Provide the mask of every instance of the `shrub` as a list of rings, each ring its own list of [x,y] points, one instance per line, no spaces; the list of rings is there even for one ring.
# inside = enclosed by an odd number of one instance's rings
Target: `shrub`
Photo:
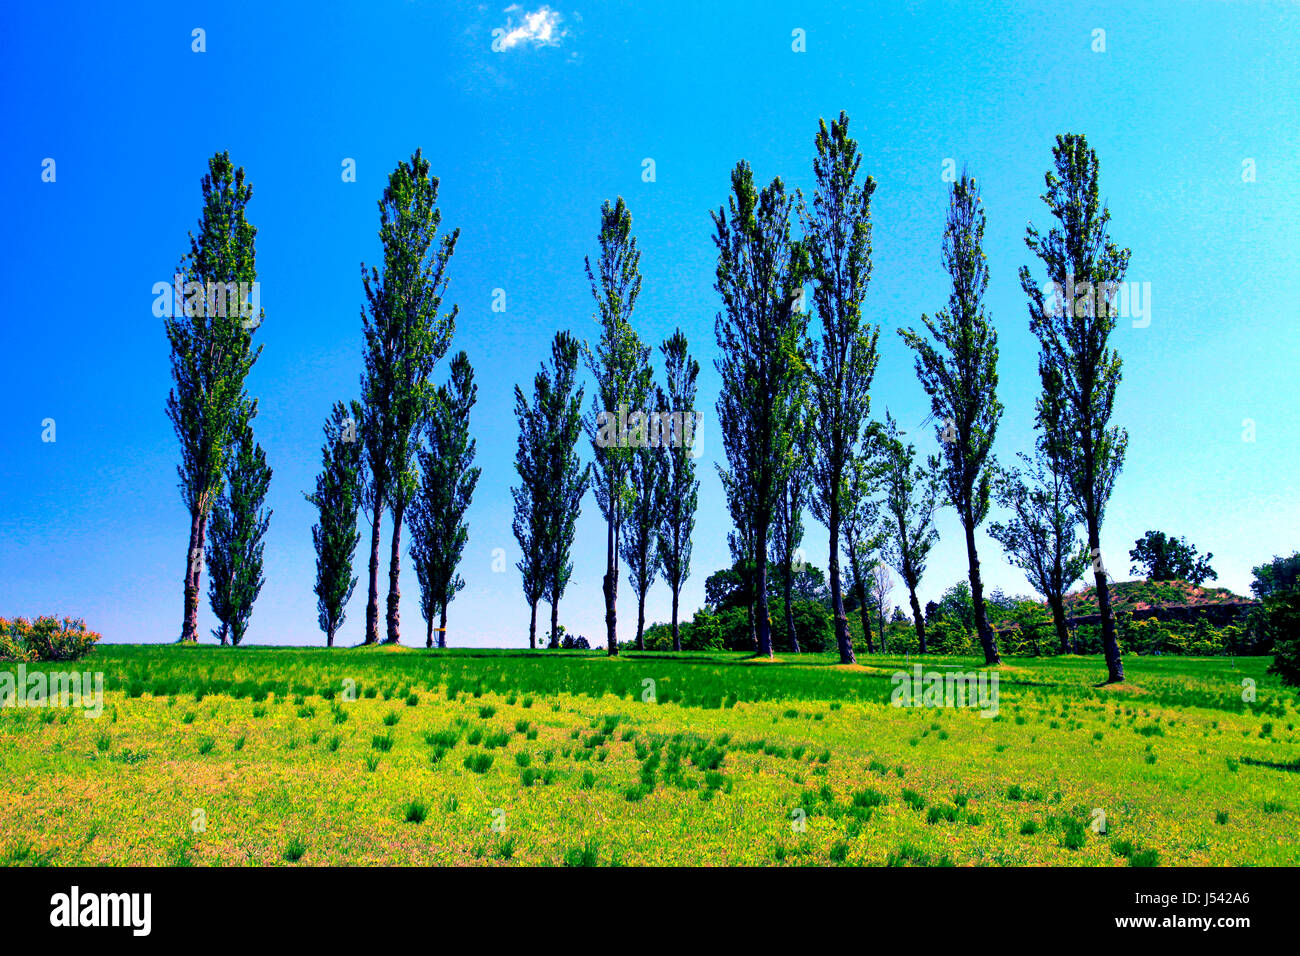
[[[102,636],[86,628],[84,620],[43,616],[30,622],[22,616],[11,621],[0,617],[0,661],[70,661],[82,658]]]

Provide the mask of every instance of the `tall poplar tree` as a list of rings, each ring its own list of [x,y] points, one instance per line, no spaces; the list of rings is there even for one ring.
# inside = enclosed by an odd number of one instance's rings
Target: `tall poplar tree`
[[[351,410],[341,402],[336,402],[324,427],[325,439],[322,449],[322,469],[316,480],[315,492],[305,496],[317,509],[318,519],[312,530],[317,572],[315,591],[317,598],[318,621],[327,638],[327,647],[333,647],[337,630],[344,623],[346,605],[350,600],[358,579],[353,575],[353,561],[360,534],[357,525],[364,474],[363,447],[357,436],[357,421],[361,414],[360,403],[353,402]]]
[[[903,328],[899,333],[916,354],[915,371],[930,401],[940,444],[946,497],[957,511],[964,530],[975,621],[987,665],[1000,664],[999,650],[987,618],[975,533],[987,515],[990,504],[992,463],[990,454],[1003,407],[996,397],[998,348],[996,332],[984,310],[983,299],[988,280],[987,262],[982,247],[986,219],[977,183],[964,172],[952,186],[942,249],[942,260],[952,284],[947,307],[933,316],[921,316],[930,338]]]
[[[581,465],[576,446],[582,431],[582,404],[585,390],[576,384],[580,344],[569,332],[561,331],[555,337],[552,348],[552,372],[548,375],[544,368],[536,380],[535,406],[540,417],[539,432],[542,437],[541,471],[545,482],[540,486],[544,564],[542,591],[551,608],[550,648],[559,648],[558,605],[572,573],[571,551],[582,499],[591,481],[591,464]]]
[[[518,424],[515,470],[520,482],[518,486],[512,486],[513,512],[512,530],[521,550],[521,559],[516,566],[520,572],[525,599],[530,608],[529,647],[536,650],[536,628],[537,606],[543,596],[548,549],[546,543],[547,474],[544,470],[546,443],[545,425],[539,410],[543,385],[540,375],[534,381],[534,402],[531,406],[521,388],[516,385],[514,411]]]
[[[247,396],[243,382],[262,350],[252,346],[252,334],[264,318],[260,310],[251,315],[256,300],[255,228],[245,216],[253,192],[242,167],[235,169],[228,152],[213,155],[201,183],[203,205],[198,234],[190,233],[190,250],[178,268],[171,312],[164,324],[171,351],[172,386],[167,399],[167,413],[181,445],[181,462],[178,466],[179,487],[191,519],[183,585],[183,615],[180,642],[197,642],[197,616],[207,523],[221,491],[232,447],[256,412],[256,402]]]
[[[612,205],[606,200],[601,207],[600,254],[594,270],[589,257],[584,262],[601,332],[595,347],[586,351],[587,363],[597,383],[587,427],[592,443],[596,475],[594,484],[597,501],[606,522],[606,567],[602,584],[605,603],[607,648],[610,656],[618,654],[616,608],[622,523],[631,504],[628,475],[635,450],[627,446],[624,416],[644,407],[650,395],[652,378],[649,362],[649,347],[643,345],[630,322],[641,287],[640,252],[632,230],[632,217],[621,196]]]
[[[1099,199],[1099,162],[1082,134],[1059,135],[1053,148],[1054,170],[1047,171],[1043,199],[1056,222],[1045,237],[1030,223],[1025,241],[1045,267],[1052,294],[1034,284],[1028,266],[1020,270],[1021,286],[1029,300],[1030,326],[1040,343],[1039,369],[1043,387],[1038,416],[1051,457],[1061,464],[1073,504],[1083,518],[1093,564],[1109,683],[1124,679],[1105,567],[1101,559],[1100,534],[1110,496],[1123,463],[1128,437],[1125,429],[1110,424],[1123,362],[1109,341],[1118,314],[1117,291],[1127,271],[1131,250],[1118,248],[1109,237],[1110,212]]]
[[[744,474],[752,492],[752,522],[749,545],[755,567],[754,590],[757,654],[772,657],[771,625],[768,607],[767,558],[772,515],[790,453],[794,402],[798,384],[807,373],[801,347],[808,318],[797,309],[808,270],[803,248],[789,236],[792,201],[779,177],[759,192],[748,162],[740,161],[731,174],[732,192],[727,206],[712,213],[718,257],[715,286],[724,304],[714,326],[721,357],[715,362],[724,386],[718,410],[732,475]]]
[[[924,573],[929,553],[939,537],[933,519],[940,502],[937,476],[940,464],[937,458],[930,457],[928,471],[914,464],[915,447],[905,443],[894,419],[887,412],[883,440],[885,464],[884,481],[885,492],[882,528],[884,538],[883,557],[900,575],[908,591],[920,653],[927,653],[924,615],[917,594],[917,588]]]
[[[855,662],[844,606],[840,559],[843,516],[853,503],[845,501],[846,474],[862,456],[870,410],[870,389],[878,361],[878,327],[864,320],[863,306],[872,271],[872,229],[870,202],[876,186],[873,178],[858,179],[861,159],[856,143],[848,134],[849,117],[844,113],[828,128],[823,119],[818,128],[814,169],[817,184],[811,213],[800,204],[814,287],[814,304],[822,329],[812,365],[812,419],[810,477],[812,482],[811,511],[829,531],[829,577],[836,641],[842,664]]]
[[[212,631],[222,644],[240,645],[246,633],[253,605],[263,585],[263,558],[264,538],[272,512],[264,506],[273,471],[267,466],[264,450],[254,440],[251,427],[246,423],[227,462],[225,486],[212,515],[211,533],[207,546],[207,562],[209,569],[209,601],[220,626]]]
[[[449,279],[447,269],[459,235],[458,229],[440,237],[441,214],[437,206],[439,179],[430,175],[430,165],[418,148],[409,161],[397,164],[379,201],[384,268],[362,269],[367,306],[362,318],[366,342],[363,399],[368,407],[366,439],[370,462],[372,525],[370,590],[367,607],[367,643],[378,641],[378,519],[386,506],[392,519],[387,606],[387,642],[398,642],[400,626],[401,529],[406,512],[418,486],[414,456],[434,392],[428,381],[435,365],[444,356],[453,335],[457,306],[445,313],[440,310]]]
[[[779,574],[785,615],[786,638],[794,653],[800,653],[793,612],[793,585],[796,555],[803,538],[803,512],[808,502],[809,489],[810,437],[812,412],[807,403],[808,382],[804,379],[797,383],[792,396],[789,425],[791,441],[786,451],[787,460],[779,471],[778,486],[772,524],[771,559]]]
[[[411,506],[411,552],[421,591],[421,610],[426,622],[426,647],[433,647],[433,622],[435,614],[439,617],[438,648],[446,648],[448,606],[465,583],[457,571],[469,535],[465,518],[482,469],[473,465],[477,445],[469,431],[470,414],[476,401],[477,389],[467,354],[461,350],[451,361],[449,383],[438,388],[425,427],[427,445],[417,451],[420,473],[419,487]]]
[[[660,437],[656,428],[653,435],[645,435],[646,444],[635,447],[629,472],[630,505],[627,514],[626,532],[621,543],[622,557],[628,568],[628,580],[637,598],[636,648],[644,651],[645,600],[649,589],[661,569],[659,545],[659,533],[665,507],[668,449],[658,444]],[[658,404],[661,409],[667,403],[660,391]]]
[[[1069,499],[1068,483],[1061,467],[1053,462],[1040,443],[1039,453],[1033,458],[1022,454],[1023,472],[1011,470],[1001,474],[995,488],[998,502],[1011,513],[1006,521],[990,524],[989,534],[1002,545],[1010,562],[1023,571],[1034,589],[1044,596],[1051,611],[1061,654],[1070,653],[1069,635],[1064,610],[1064,595],[1084,573],[1091,562],[1087,546],[1076,535],[1079,518]]]
[[[697,381],[700,365],[689,355],[686,336],[679,329],[660,346],[665,362],[667,411],[671,411],[673,432],[665,452],[668,457],[664,507],[658,541],[660,561],[665,579],[672,593],[672,613],[671,626],[674,651],[680,651],[679,608],[680,591],[690,571],[691,541],[698,501],[699,481],[696,477],[695,442]]]

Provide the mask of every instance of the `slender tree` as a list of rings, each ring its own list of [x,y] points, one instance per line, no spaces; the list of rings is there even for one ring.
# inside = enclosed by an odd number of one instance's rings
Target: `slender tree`
[[[688,355],[686,336],[679,329],[661,345],[665,366],[667,408],[672,414],[672,434],[665,453],[668,459],[664,507],[658,539],[659,559],[672,594],[672,638],[674,651],[680,651],[679,610],[680,591],[690,572],[691,540],[698,503],[699,481],[696,477],[695,428],[698,422],[695,407],[699,363]]]
[[[870,202],[877,184],[872,177],[858,178],[861,162],[856,141],[848,136],[849,117],[844,113],[828,127],[820,120],[813,168],[817,183],[811,214],[801,202],[800,207],[814,285],[814,303],[822,329],[812,368],[812,420],[810,470],[812,489],[809,503],[813,514],[829,531],[829,581],[836,639],[841,663],[855,662],[844,606],[840,558],[843,515],[852,505],[843,498],[846,473],[862,455],[870,410],[870,389],[878,360],[878,327],[865,321],[862,310],[872,271],[872,229]]]
[[[529,649],[536,649],[536,628],[537,606],[542,597],[546,578],[547,542],[546,504],[548,499],[547,475],[544,469],[546,454],[546,436],[540,408],[544,388],[542,375],[538,375],[534,383],[534,404],[530,406],[522,390],[515,386],[515,414],[519,427],[515,465],[520,484],[510,488],[514,504],[512,529],[523,556],[516,566],[521,574],[524,596],[530,608]],[[549,377],[545,382],[545,390],[550,388]]]
[[[630,322],[641,287],[640,252],[632,230],[632,217],[621,196],[614,205],[604,201],[601,208],[600,255],[594,271],[590,259],[583,259],[601,331],[595,348],[586,350],[586,358],[596,382],[591,415],[586,424],[592,443],[596,473],[595,488],[597,502],[606,521],[606,567],[603,580],[608,655],[618,654],[616,608],[622,523],[631,502],[628,476],[635,450],[627,445],[625,423],[630,410],[643,409],[650,395],[652,376],[649,361],[650,348],[643,345]]]
[[[849,562],[850,576],[858,606],[867,653],[872,653],[874,648],[868,601],[866,576],[871,554],[880,544],[878,527],[879,505],[872,497],[874,469],[869,458],[855,463],[844,479],[846,487],[840,499],[848,505],[841,515],[843,536],[842,547]]]
[[[637,598],[636,648],[644,651],[645,600],[648,590],[661,569],[659,533],[666,507],[668,454],[669,449],[661,444],[662,437],[656,426],[651,433],[643,436],[644,443],[634,441],[635,448],[628,474],[630,491],[626,531],[621,543],[622,557],[628,569],[628,580]],[[658,406],[662,409],[667,401],[660,391]],[[645,432],[644,414],[639,423],[640,431]],[[636,437],[638,431],[632,430],[632,437]]]
[[[913,445],[904,443],[896,423],[887,411],[883,445],[886,468],[884,478],[885,489],[883,527],[885,559],[899,574],[908,590],[920,654],[927,653],[925,621],[916,590],[924,573],[929,553],[938,539],[938,532],[934,525],[934,514],[940,504],[938,478],[940,464],[937,458],[930,457],[928,471],[914,464],[915,450]]]
[[[990,524],[989,534],[1002,545],[1010,563],[1024,571],[1032,587],[1044,596],[1052,612],[1055,630],[1062,654],[1071,653],[1063,599],[1066,592],[1083,575],[1091,561],[1085,543],[1075,536],[1079,518],[1069,500],[1067,481],[1062,469],[1052,460],[1041,443],[1037,457],[1019,455],[1025,467],[1023,474],[1010,469],[1000,474],[996,486],[997,502],[1011,513],[1006,521]]]
[[[201,184],[203,203],[198,235],[190,233],[190,250],[178,268],[171,313],[164,326],[171,350],[172,385],[166,411],[181,445],[181,461],[177,468],[181,493],[191,518],[184,579],[181,642],[197,642],[197,616],[207,523],[222,487],[232,447],[256,412],[256,402],[247,396],[243,382],[262,350],[252,346],[252,334],[264,318],[258,303],[255,240],[257,231],[245,216],[253,192],[242,167],[235,170],[228,152],[212,156]]]
[[[467,354],[462,351],[452,358],[450,384],[439,387],[425,425],[426,446],[418,450],[421,483],[411,506],[411,551],[421,591],[421,609],[426,621],[426,647],[433,647],[433,621],[436,613],[439,619],[438,648],[446,648],[448,605],[466,584],[457,571],[468,537],[468,527],[464,520],[482,469],[473,465],[476,443],[469,433],[470,413],[476,401],[477,389]]]
[[[543,594],[551,608],[550,648],[559,648],[558,605],[572,573],[571,551],[582,498],[591,482],[591,464],[581,465],[576,448],[583,427],[581,409],[585,390],[577,385],[578,356],[581,348],[577,338],[562,330],[556,335],[552,348],[552,372],[541,371],[536,381],[535,407],[540,417],[539,432],[543,437],[541,471],[545,477],[540,504],[543,526],[544,571]]]
[[[220,626],[212,632],[224,646],[228,641],[238,647],[246,633],[253,606],[263,584],[263,542],[272,512],[264,507],[272,473],[266,462],[264,450],[254,440],[251,427],[246,424],[227,463],[225,488],[213,512],[207,551],[210,604]]]
[[[1123,463],[1128,438],[1126,430],[1110,424],[1122,363],[1117,351],[1110,346],[1109,337],[1116,324],[1118,288],[1127,271],[1131,251],[1119,248],[1109,239],[1109,211],[1099,200],[1099,162],[1082,134],[1058,135],[1053,151],[1055,169],[1047,171],[1044,200],[1056,222],[1045,237],[1030,223],[1025,242],[1044,264],[1053,295],[1034,285],[1028,266],[1020,270],[1020,283],[1029,301],[1030,327],[1040,341],[1039,369],[1043,387],[1038,416],[1052,457],[1061,463],[1075,509],[1083,516],[1095,578],[1109,682],[1122,682],[1124,673],[1117,640],[1106,571],[1100,553],[1100,535],[1107,504]]]
[[[732,192],[727,206],[713,213],[718,260],[715,285],[724,305],[714,327],[721,356],[716,363],[724,388],[717,407],[732,474],[745,473],[752,492],[751,554],[755,567],[754,588],[757,654],[772,657],[771,625],[768,608],[767,556],[772,515],[790,452],[797,385],[808,372],[801,348],[808,318],[797,309],[808,270],[804,249],[790,237],[790,215],[793,203],[779,177],[759,192],[748,162],[739,162],[731,174]]]
[[[730,432],[732,440],[722,442],[728,467],[715,463],[724,492],[729,514],[735,527],[734,531],[728,533],[728,545],[733,564],[741,573],[746,602],[747,620],[751,650],[758,654],[758,640],[755,620],[754,575],[755,564],[753,539],[755,486],[752,473],[748,469],[749,450],[743,434],[735,431],[743,417],[744,383],[739,380],[724,381],[716,405],[720,426],[725,434]]]
[[[975,532],[987,515],[991,492],[991,450],[1003,407],[997,399],[997,334],[984,310],[983,299],[989,277],[982,245],[986,220],[977,183],[964,172],[952,188],[941,256],[952,283],[948,306],[933,317],[924,314],[921,318],[933,341],[909,329],[899,333],[916,354],[916,373],[930,400],[942,452],[943,474],[947,500],[956,508],[964,530],[976,626],[988,665],[1001,663],[995,638],[987,620]]]
[[[317,508],[318,520],[311,530],[316,556],[316,586],[318,621],[327,638],[327,646],[332,648],[338,628],[344,623],[346,605],[350,600],[358,579],[353,575],[353,561],[360,534],[357,525],[364,474],[363,447],[357,436],[357,421],[361,414],[360,403],[353,402],[351,410],[343,402],[336,402],[324,427],[325,439],[322,449],[322,472],[317,476],[315,491],[304,497]]]
[[[807,403],[808,382],[806,378],[795,384],[789,421],[791,443],[786,451],[787,460],[779,471],[776,506],[773,512],[771,558],[780,575],[785,614],[786,637],[794,653],[800,653],[793,612],[793,584],[796,568],[796,554],[803,538],[803,511],[808,502],[809,484],[810,435],[812,412]]]
[[[879,628],[881,653],[887,653],[885,629],[888,603],[889,596],[892,592],[893,581],[887,565],[883,560],[878,560],[873,565],[871,573],[869,590],[872,604],[877,613]]]
[[[440,311],[449,278],[447,270],[460,230],[438,237],[442,216],[437,206],[438,178],[430,176],[430,165],[418,149],[408,162],[400,162],[392,174],[379,202],[383,269],[361,267],[367,307],[362,316],[366,343],[362,395],[368,408],[366,441],[370,467],[372,523],[371,581],[367,609],[367,643],[378,641],[378,522],[385,505],[392,517],[387,608],[387,642],[398,642],[400,625],[401,530],[405,514],[418,486],[415,458],[419,435],[433,399],[429,376],[448,348],[453,333],[457,307],[446,313]]]

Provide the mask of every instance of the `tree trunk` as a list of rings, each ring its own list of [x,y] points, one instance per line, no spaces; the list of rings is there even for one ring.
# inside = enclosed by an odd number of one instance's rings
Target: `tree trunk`
[[[431,613],[426,619],[426,648],[433,648],[433,619]]]
[[[1124,670],[1116,635],[1114,616],[1111,608],[1109,590],[1104,566],[1099,566],[1096,571],[1096,589],[1100,614],[1102,619],[1103,648],[1108,670],[1107,683],[1121,683],[1124,679]],[[1099,529],[1094,522],[1090,522],[1088,534],[1090,552],[1095,556],[1100,555],[1099,542]]]
[[[447,608],[445,603],[441,606],[440,613],[440,627],[438,641],[438,646],[441,650],[446,648],[446,640]]]
[[[755,595],[756,603],[755,614],[757,627],[758,655],[771,658],[773,655],[770,614],[767,591],[767,547],[769,516],[762,514],[756,523],[754,544],[755,564]]]
[[[830,548],[829,557],[829,573],[832,597],[835,636],[841,664],[852,664],[857,662],[848,628],[847,617],[844,606],[839,557],[840,520],[838,494],[832,496],[829,519]]]
[[[191,525],[184,580],[182,633],[179,639],[181,643],[197,643],[197,618],[204,543],[206,527],[206,515],[196,512],[191,515]]]
[[[792,606],[792,570],[787,560],[784,575],[784,590],[787,637],[795,654],[801,653],[795,628]]]
[[[678,586],[674,586],[672,597],[672,639],[674,652],[679,652],[682,650],[680,637],[678,616],[679,612],[679,599]]]
[[[1058,595],[1053,595],[1048,600],[1053,616],[1054,627],[1059,641],[1061,654],[1071,654],[1071,650],[1068,630],[1065,617],[1062,598]]]
[[[229,643],[229,626],[227,622],[222,622],[219,631],[219,642],[221,646],[227,646]]]
[[[873,644],[872,630],[870,624],[870,614],[866,598],[866,590],[854,549],[853,542],[849,540],[850,554],[850,567],[856,596],[859,603],[860,616],[863,628],[864,640],[867,652],[872,653],[874,649]]]
[[[919,653],[923,654],[927,653],[925,630],[925,622],[914,585],[909,584],[910,604],[913,612],[916,632],[919,644]]]
[[[986,618],[979,564],[975,544],[973,520],[969,515],[962,514],[969,564],[969,576],[977,631],[986,659],[986,666],[1000,665],[1001,661],[996,643]]]
[[[638,614],[636,636],[636,646],[638,650],[645,651],[644,640],[644,622],[645,592],[641,592],[638,596]]]
[[[332,648],[334,645],[335,627],[332,622],[327,632],[327,648]]]
[[[397,644],[399,640],[400,612],[400,594],[399,579],[401,563],[400,538],[404,510],[395,508],[392,515],[393,521],[390,556],[389,581],[389,591],[387,599],[387,634],[386,643]]]
[[[553,649],[559,649],[561,645],[558,635],[558,598],[551,603],[551,622],[550,641],[549,646]]]
[[[529,641],[530,650],[536,650],[536,629],[537,607],[538,602],[535,600],[531,603],[530,614]]]
[[[607,564],[603,584],[606,613],[605,617],[607,633],[607,648],[609,656],[616,656],[618,652],[616,622],[616,606],[618,563],[617,547],[618,541],[617,510],[612,483],[609,492],[609,504],[611,511],[611,516],[607,523]]]
[[[381,518],[382,514],[382,502],[377,495],[372,514],[372,531],[370,547],[369,582],[366,612],[366,631],[364,643],[370,645],[378,643],[378,586]]]

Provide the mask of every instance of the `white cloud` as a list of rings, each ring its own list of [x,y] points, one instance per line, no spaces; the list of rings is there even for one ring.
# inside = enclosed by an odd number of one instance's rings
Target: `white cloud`
[[[506,9],[507,21],[501,32],[493,31],[500,50],[505,51],[524,43],[530,43],[534,46],[558,46],[567,33],[562,27],[560,14],[544,5],[533,12],[526,12],[522,6],[516,4]],[[521,14],[520,22],[516,22],[513,14]]]

